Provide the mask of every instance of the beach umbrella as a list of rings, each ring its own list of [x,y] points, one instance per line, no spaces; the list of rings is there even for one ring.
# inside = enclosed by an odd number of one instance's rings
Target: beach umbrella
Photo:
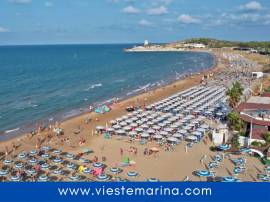
[[[164,123],[158,123],[158,127],[159,126],[162,128],[166,126],[166,124]]]
[[[265,174],[258,174],[257,177],[259,180],[266,182],[270,181],[270,179],[269,175]]]
[[[226,151],[230,149],[232,147],[230,145],[226,144],[222,144],[218,146],[218,150],[219,149],[223,151]]]
[[[127,174],[128,177],[137,177],[138,175],[138,173],[134,171],[129,171]]]
[[[71,153],[67,153],[65,156],[66,158],[71,159],[75,159],[75,155]]]
[[[222,177],[222,182],[239,182],[239,179],[236,178],[231,176],[224,176],[226,177]]]
[[[89,168],[84,168],[83,171],[84,174],[89,174],[93,171]]]
[[[166,131],[160,131],[160,133],[159,134],[163,136],[168,136],[170,134]]]
[[[98,175],[96,179],[99,181],[106,181],[110,179],[110,177],[106,174],[102,174]]]
[[[144,129],[148,129],[150,127],[146,124],[144,124],[140,126]]]
[[[96,168],[100,168],[104,167],[104,164],[103,164],[99,162],[96,162],[91,165],[94,165],[92,166]]]
[[[178,139],[174,137],[171,137],[167,138],[168,143],[169,142],[175,143],[179,140]]]
[[[48,151],[52,148],[49,146],[43,146],[43,148],[42,146],[40,150],[43,151]]]
[[[200,126],[202,127],[200,128],[208,129],[210,127],[206,124],[204,124]]]
[[[44,154],[42,154],[41,157],[45,159],[49,159],[50,157],[50,155],[46,153]]]
[[[72,181],[79,181],[81,178],[81,176],[77,174],[73,174],[75,175],[72,175],[68,178]]]
[[[139,127],[135,129],[135,131],[140,132],[144,131],[142,130],[144,129]]]
[[[45,163],[41,165],[41,169],[44,170],[48,170],[50,166],[49,164]]]
[[[119,123],[119,125],[124,126],[126,126],[128,124],[124,121],[123,121]]]
[[[163,129],[165,130],[163,131],[166,131],[170,133],[171,132],[175,129],[168,127]]]
[[[135,131],[130,131],[128,134],[128,135],[133,137],[137,135],[137,132]]]
[[[126,131],[122,129],[120,129],[115,132],[119,135],[123,135],[126,134]]]
[[[179,138],[179,139],[183,138],[183,135],[179,133],[175,133],[175,135],[174,133],[172,137]]]
[[[131,123],[130,126],[134,128],[138,126],[138,124],[136,123]]]
[[[193,141],[191,142],[196,141],[198,140],[196,136],[190,135],[191,136],[187,136],[185,139],[189,141]]]
[[[187,133],[187,130],[181,129],[176,132],[178,132],[184,135]]]
[[[22,152],[18,154],[18,158],[21,159],[22,159],[26,158],[26,153],[24,152]]]
[[[149,178],[148,177],[147,182],[159,182],[160,180],[156,178]]]
[[[24,168],[23,167],[23,163],[22,162],[18,162],[15,164],[15,168],[20,169]]]
[[[129,126],[125,126],[123,129],[126,131],[130,131],[132,128]]]
[[[76,169],[76,165],[73,163],[71,162],[67,164],[66,167],[70,170],[75,170]]]
[[[46,175],[41,175],[38,177],[38,181],[43,182],[49,181],[48,180],[48,176]]]
[[[62,163],[63,161],[64,160],[58,157],[57,157],[53,159],[53,162],[59,164],[57,163]]]
[[[0,176],[7,176],[9,173],[10,172],[6,169],[1,169],[0,172]]]
[[[214,162],[210,162],[208,165],[209,168],[217,168],[218,166],[218,164],[215,160]]]
[[[10,159],[5,159],[3,162],[4,165],[8,165],[12,163],[14,161]]]
[[[204,128],[197,128],[197,131],[203,133],[205,133],[206,129]]]
[[[105,130],[108,132],[114,132],[116,130],[114,128],[110,127]]]
[[[152,128],[155,130],[160,130],[162,128],[160,126],[154,125]]]
[[[163,137],[162,136],[157,134],[158,135],[154,135],[153,138],[156,139],[162,139]]]
[[[28,162],[33,165],[36,164],[37,164],[37,159],[33,158],[31,158]]]
[[[35,150],[31,150],[29,153],[30,156],[34,156],[37,155],[38,152]]]
[[[150,128],[150,129],[147,130],[147,133],[152,134],[156,133],[155,132],[155,130]]]
[[[113,125],[112,127],[117,130],[123,128],[119,125]]]
[[[144,123],[140,120],[139,120],[135,122],[140,125]]]
[[[116,167],[112,167],[111,169],[110,167],[110,172],[114,174],[119,174],[122,170],[120,168]]]
[[[18,182],[22,180],[22,177],[21,176],[13,175],[12,175],[10,179],[10,180],[14,182]]]
[[[55,169],[54,171],[53,169],[53,174],[60,175],[61,175],[65,172],[61,169]]]
[[[96,126],[96,130],[100,130],[99,131],[106,129],[102,126]]]
[[[142,133],[141,136],[143,138],[147,138],[151,136],[147,133]]]
[[[207,170],[198,170],[194,172],[196,173],[195,174],[200,177],[211,177],[215,175],[211,172]]]

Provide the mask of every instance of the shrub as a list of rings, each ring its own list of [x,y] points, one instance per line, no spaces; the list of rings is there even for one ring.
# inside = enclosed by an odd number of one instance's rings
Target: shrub
[[[257,147],[261,147],[262,145],[262,143],[257,141],[254,141],[250,144],[253,146]]]
[[[267,132],[264,134],[263,135],[264,140],[268,143],[270,143],[270,132]]]
[[[240,147],[239,139],[239,135],[234,135],[232,138],[231,142],[233,146],[233,147],[238,148]]]

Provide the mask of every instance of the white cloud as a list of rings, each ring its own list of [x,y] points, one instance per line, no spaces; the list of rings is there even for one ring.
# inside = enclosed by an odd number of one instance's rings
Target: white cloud
[[[167,14],[168,12],[166,7],[162,6],[159,7],[151,8],[147,10],[147,14],[150,15],[158,15]]]
[[[10,30],[6,28],[2,27],[0,27],[0,33],[3,33],[11,31]]]
[[[243,10],[252,11],[257,11],[262,10],[263,7],[262,6],[259,2],[255,1],[252,1],[246,4],[239,7]]]
[[[54,4],[52,2],[48,1],[47,1],[44,3],[45,7],[53,7]]]
[[[186,14],[183,14],[179,16],[177,20],[182,23],[187,24],[196,24],[200,23],[200,20],[199,19]]]
[[[19,4],[28,4],[32,2],[32,0],[8,0],[12,3]]]
[[[136,8],[132,6],[128,6],[122,9],[124,10],[121,10],[125,13],[132,14],[136,14],[140,12],[140,9]]]
[[[144,19],[141,20],[137,23],[142,26],[150,26],[153,24],[149,21]]]

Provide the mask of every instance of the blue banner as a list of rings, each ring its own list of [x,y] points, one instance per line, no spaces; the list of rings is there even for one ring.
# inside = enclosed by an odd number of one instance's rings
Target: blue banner
[[[0,201],[10,202],[13,201],[38,202],[36,201],[51,202],[56,201],[60,202],[65,201],[115,201],[119,202],[124,201],[201,201],[243,201],[270,202],[270,183],[216,183],[174,182],[157,182],[153,183],[149,182],[137,182],[131,183],[127,182],[119,183],[110,183],[89,182],[67,183],[63,182],[57,183],[52,182],[40,183],[10,183],[0,183]]]

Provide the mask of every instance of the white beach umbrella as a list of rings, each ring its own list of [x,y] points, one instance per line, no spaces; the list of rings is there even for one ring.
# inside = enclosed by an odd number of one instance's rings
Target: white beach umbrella
[[[139,127],[135,129],[135,131],[140,132],[144,131],[142,130],[144,129]]]
[[[136,136],[137,134],[137,132],[135,131],[131,131],[127,134],[130,136]]]
[[[197,139],[197,137],[196,136],[190,135],[191,136],[187,136],[186,139],[187,140],[192,141],[196,141]]]
[[[156,139],[162,139],[163,137],[161,135],[157,134],[158,135],[154,135],[153,138]]]
[[[166,139],[168,140],[166,141],[173,142],[174,142],[174,143],[178,141],[178,139],[174,137],[170,137]]]
[[[172,135],[172,137],[179,138],[179,139],[184,137],[183,136],[183,135],[179,133],[176,133]]]
[[[126,131],[122,129],[120,129],[116,131],[116,133],[121,135],[126,134]]]
[[[96,130],[104,130],[106,128],[103,126],[96,126]]]
[[[130,126],[133,127],[137,127],[139,125],[136,123],[131,123]]]
[[[147,133],[142,133],[141,136],[143,138],[147,138],[151,136]]]
[[[117,129],[121,129],[122,127],[119,125],[113,125],[112,127],[117,130]]]

